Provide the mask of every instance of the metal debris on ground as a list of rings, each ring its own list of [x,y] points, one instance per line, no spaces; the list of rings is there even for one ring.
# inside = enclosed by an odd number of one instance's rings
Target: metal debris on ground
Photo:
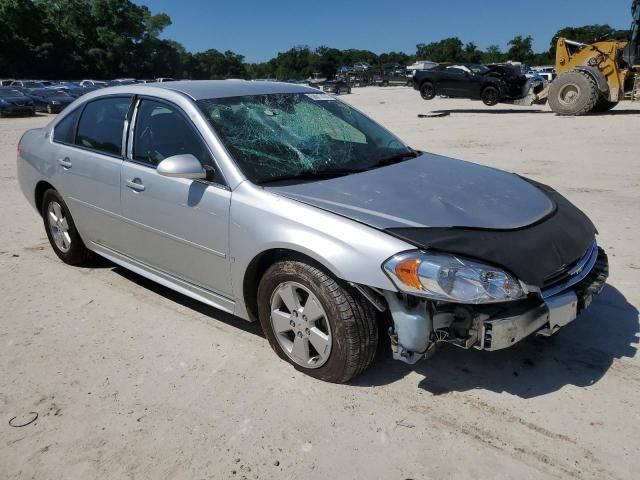
[[[24,427],[36,421],[38,417],[38,412],[30,412],[23,416],[21,420],[17,420],[19,416],[15,416],[9,420],[9,426],[17,428]]]
[[[418,118],[434,118],[448,116],[450,115],[450,112],[429,112],[431,113],[423,114],[417,114]]]
[[[399,426],[407,428],[415,428],[415,425],[407,422],[406,419],[402,419],[397,421],[396,420],[396,425]]]

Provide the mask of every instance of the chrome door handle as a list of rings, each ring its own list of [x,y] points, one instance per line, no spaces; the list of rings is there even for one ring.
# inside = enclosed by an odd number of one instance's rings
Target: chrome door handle
[[[134,190],[139,191],[144,191],[146,187],[142,184],[142,180],[141,179],[136,177],[137,178],[126,180],[125,182],[128,187]]]
[[[58,159],[58,164],[64,168],[65,169],[70,169],[72,166],[72,164],[69,158],[67,157],[63,157],[65,158]]]

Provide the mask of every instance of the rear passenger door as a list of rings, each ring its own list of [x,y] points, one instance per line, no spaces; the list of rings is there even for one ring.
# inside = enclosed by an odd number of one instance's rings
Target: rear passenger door
[[[176,105],[152,98],[141,98],[136,104],[126,161],[122,164],[121,191],[123,214],[126,221],[128,242],[126,253],[138,261],[191,284],[227,297],[231,297],[228,233],[229,211],[231,194],[204,140],[187,116]],[[158,174],[155,167],[164,159],[178,154],[193,154],[211,174],[208,181],[166,177]]]
[[[88,102],[66,116],[54,126],[53,141],[59,189],[68,206],[83,240],[118,249],[122,247],[120,216],[120,171],[123,160],[123,140],[126,122],[131,102],[132,96],[109,96]]]

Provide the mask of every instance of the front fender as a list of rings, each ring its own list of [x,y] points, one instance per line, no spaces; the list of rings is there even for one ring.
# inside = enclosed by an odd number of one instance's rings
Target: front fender
[[[415,249],[413,245],[370,227],[333,213],[274,194],[248,182],[244,182],[232,193],[230,219],[230,249],[233,290],[235,299],[240,305],[244,305],[243,290],[244,277],[252,260],[267,250],[278,249],[287,249],[309,256],[328,269],[336,277],[347,281],[387,290],[396,291],[395,287],[380,267],[384,261],[398,252]],[[239,307],[238,314],[242,316],[244,309]]]

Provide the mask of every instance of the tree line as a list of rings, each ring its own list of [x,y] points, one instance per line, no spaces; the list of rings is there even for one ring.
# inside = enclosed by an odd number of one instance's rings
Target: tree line
[[[265,62],[247,64],[243,55],[230,51],[222,52],[212,48],[203,52],[190,53],[177,41],[159,38],[162,31],[172,23],[167,13],[152,14],[146,6],[134,4],[129,0],[0,0],[0,78],[68,79],[133,77],[140,78],[170,77],[198,79],[248,78],[306,79],[317,73],[322,77],[332,77],[341,66],[365,61],[375,67],[388,63],[409,64],[417,60],[444,62],[495,63],[513,60],[533,65],[554,64],[555,42],[560,35],[586,43],[605,38],[628,39],[630,31],[614,29],[607,25],[594,25],[563,28],[552,38],[549,51],[534,53],[531,36],[516,36],[509,43],[505,52],[496,44],[482,50],[473,42],[463,43],[457,36],[426,44],[417,44],[415,53],[391,52],[377,54],[368,50],[348,49],[342,50],[325,46],[312,49],[307,46],[296,46]]]

